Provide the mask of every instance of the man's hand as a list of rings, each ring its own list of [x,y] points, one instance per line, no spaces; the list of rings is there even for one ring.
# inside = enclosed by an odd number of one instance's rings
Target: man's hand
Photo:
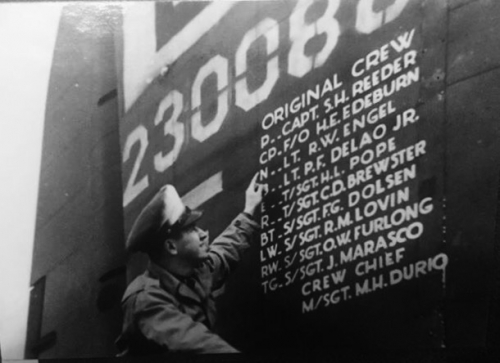
[[[249,214],[253,216],[256,209],[261,202],[264,194],[268,192],[268,185],[264,184],[256,183],[259,176],[259,172],[256,173],[246,191],[245,205],[244,212]]]

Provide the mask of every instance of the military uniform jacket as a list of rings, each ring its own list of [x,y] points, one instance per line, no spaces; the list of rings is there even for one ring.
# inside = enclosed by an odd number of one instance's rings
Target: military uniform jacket
[[[246,215],[242,213],[230,224],[222,234],[210,244],[209,258],[198,268],[193,276],[183,281],[158,265],[150,262],[147,271],[132,282],[128,287],[122,300],[122,307],[124,311],[124,319],[122,333],[116,342],[121,354],[136,355],[145,355],[184,351],[199,353],[215,353],[236,352],[236,350],[220,337],[210,330],[214,326],[216,312],[213,291],[222,286],[228,274],[235,266],[240,259],[258,225]]]

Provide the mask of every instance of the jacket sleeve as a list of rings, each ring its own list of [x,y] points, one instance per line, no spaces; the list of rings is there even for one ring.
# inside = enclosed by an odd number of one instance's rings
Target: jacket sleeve
[[[224,282],[228,274],[233,271],[237,264],[241,259],[244,252],[249,246],[256,232],[261,226],[245,213],[242,213],[237,216],[221,235],[214,240],[210,247],[210,256],[209,265],[213,278],[213,290],[220,288]]]
[[[214,353],[236,353],[238,351],[217,335],[213,333],[203,324],[195,321],[188,315],[182,312],[171,302],[167,301],[161,292],[155,291],[148,291],[137,296],[136,305],[137,309],[136,317],[137,325],[142,334],[148,339],[155,342],[160,345],[166,347],[173,352]]]

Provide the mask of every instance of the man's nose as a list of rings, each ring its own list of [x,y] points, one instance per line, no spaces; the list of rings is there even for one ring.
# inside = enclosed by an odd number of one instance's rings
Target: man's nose
[[[200,228],[198,228],[198,232],[199,234],[200,240],[205,241],[208,237],[208,232]]]

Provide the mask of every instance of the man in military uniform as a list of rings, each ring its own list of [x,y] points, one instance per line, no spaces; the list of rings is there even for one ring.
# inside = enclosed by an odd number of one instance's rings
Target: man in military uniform
[[[174,187],[170,185],[163,186],[141,212],[133,225],[126,242],[126,247],[129,252],[141,251],[148,254],[150,261],[146,272],[134,280],[128,287],[122,300],[124,319],[122,333],[116,342],[121,355],[139,355],[162,354],[168,352],[223,353],[237,352],[237,350],[212,331],[216,313],[213,291],[222,286],[228,274],[237,264],[255,232],[260,227],[253,217],[255,211],[267,186],[257,184],[257,174],[253,179],[246,192],[244,211],[236,217],[223,233],[209,245],[207,233],[196,226],[196,221],[202,216],[200,211],[190,209],[184,205]]]

